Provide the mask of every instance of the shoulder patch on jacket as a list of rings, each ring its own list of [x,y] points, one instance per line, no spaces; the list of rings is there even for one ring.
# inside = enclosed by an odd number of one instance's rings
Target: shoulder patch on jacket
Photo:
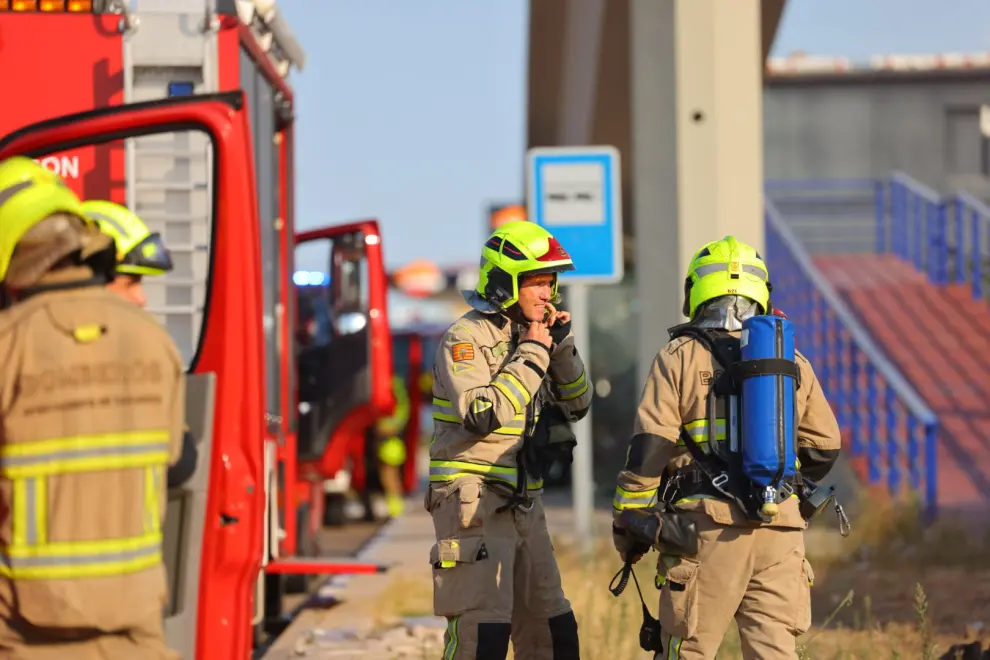
[[[474,360],[474,348],[472,344],[468,343],[457,343],[451,346],[451,357],[453,362],[459,362]]]

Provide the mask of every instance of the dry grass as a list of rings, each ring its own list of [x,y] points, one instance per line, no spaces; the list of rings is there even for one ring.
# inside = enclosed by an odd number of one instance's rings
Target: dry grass
[[[990,642],[990,559],[988,537],[947,520],[925,529],[919,522],[912,503],[895,506],[880,497],[874,497],[856,520],[850,537],[841,541],[841,553],[820,552],[809,533],[807,553],[816,570],[816,582],[813,590],[815,626],[798,641],[800,658],[818,660],[889,659],[936,660],[953,644],[980,639]],[[583,658],[651,659],[651,655],[638,648],[638,631],[643,617],[633,581],[619,599],[607,591],[610,580],[621,566],[608,538],[599,540],[593,559],[583,562],[564,539],[554,539],[565,590],[578,616]],[[376,616],[383,624],[401,617],[432,615],[432,586],[428,573],[398,574],[377,605]],[[650,555],[635,567],[649,609],[656,614],[657,592],[653,586],[655,555]],[[738,633],[732,625],[717,658],[741,658]],[[816,521],[815,525],[832,525],[832,519]]]

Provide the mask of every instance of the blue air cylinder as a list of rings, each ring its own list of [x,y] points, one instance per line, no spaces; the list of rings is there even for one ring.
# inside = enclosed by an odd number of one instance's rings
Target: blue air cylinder
[[[782,481],[796,474],[796,381],[789,375],[758,375],[742,379],[740,404],[742,472],[761,488],[778,487]],[[795,357],[793,323],[781,317],[769,315],[749,317],[742,323],[741,346],[741,361],[777,358],[793,361]]]

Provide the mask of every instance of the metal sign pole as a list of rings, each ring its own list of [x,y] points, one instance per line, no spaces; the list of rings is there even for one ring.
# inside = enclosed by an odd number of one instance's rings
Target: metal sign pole
[[[571,312],[575,346],[585,365],[585,375],[590,386],[595,379],[591,369],[589,286],[616,284],[623,279],[623,244],[621,197],[621,172],[619,151],[613,146],[531,148],[527,153],[527,214],[529,219],[552,233],[572,257],[576,270],[560,274],[560,283],[567,287],[567,309]],[[590,410],[585,417],[574,425],[576,440],[571,473],[575,535],[582,554],[586,556],[593,550],[592,526],[594,501],[592,414]]]
[[[576,538],[580,553],[586,556],[593,551],[592,520],[594,487],[593,466],[592,415],[593,411],[589,410],[585,417],[573,425],[577,444],[574,449],[571,476],[574,521]],[[572,315],[572,329],[578,353],[585,362],[586,372],[590,372],[590,330],[588,298],[588,287],[583,284],[573,284],[568,287],[567,306]]]

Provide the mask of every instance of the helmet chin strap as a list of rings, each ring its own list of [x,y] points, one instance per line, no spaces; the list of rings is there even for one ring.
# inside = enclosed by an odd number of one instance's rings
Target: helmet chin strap
[[[742,329],[742,322],[746,319],[761,314],[763,310],[757,302],[738,295],[719,296],[704,303],[698,308],[692,322],[694,326],[718,328],[730,331],[737,331]]]

